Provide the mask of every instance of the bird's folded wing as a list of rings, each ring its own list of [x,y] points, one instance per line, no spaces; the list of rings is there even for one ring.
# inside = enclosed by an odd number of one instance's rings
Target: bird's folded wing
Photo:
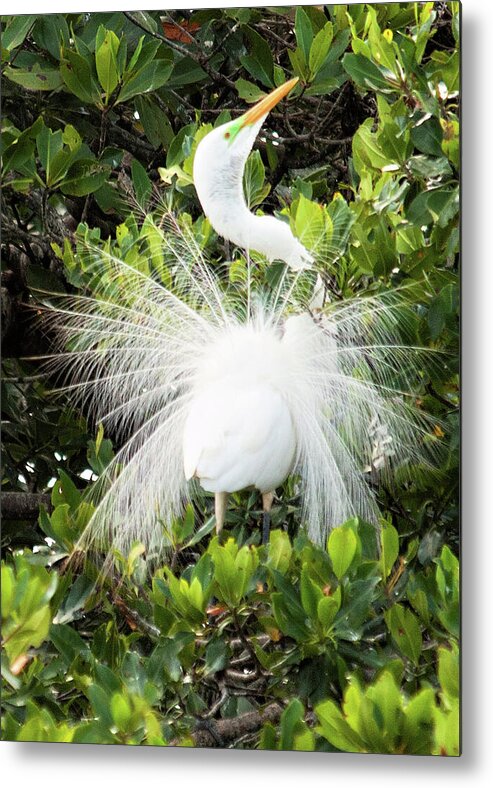
[[[184,448],[185,473],[188,479],[193,476],[219,483],[227,479],[228,486],[238,489],[255,483],[255,473],[258,466],[258,454],[272,443],[276,436],[276,430],[282,417],[283,405],[280,395],[272,387],[261,386],[242,390],[236,387],[213,387],[194,401],[185,427]]]

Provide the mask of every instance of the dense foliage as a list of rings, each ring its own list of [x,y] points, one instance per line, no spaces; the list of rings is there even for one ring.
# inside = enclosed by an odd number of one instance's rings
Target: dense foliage
[[[3,739],[196,745],[456,755],[459,751],[458,387],[457,311],[458,307],[459,3],[363,4],[286,8],[2,17],[2,192],[3,440],[2,623]],[[410,344],[441,351],[440,363],[423,370],[416,394],[419,406],[437,418],[434,437],[443,446],[434,472],[419,469],[378,492],[382,516],[381,531],[355,519],[331,531],[326,551],[309,542],[300,523],[298,485],[292,478],[278,492],[269,544],[260,546],[259,501],[254,493],[236,494],[227,515],[225,540],[213,537],[212,499],[190,508],[166,536],[173,548],[169,566],[152,566],[138,543],[129,556],[116,556],[114,575],[93,587],[97,567],[74,557],[73,548],[92,511],[83,495],[113,456],[116,440],[64,399],[50,394],[51,383],[32,357],[50,350],[52,337],[44,331],[36,306],[53,292],[91,292],[93,274],[85,257],[88,240],[174,287],[166,257],[146,213],[166,206],[189,229],[227,284],[244,282],[245,258],[218,238],[200,212],[191,177],[194,150],[203,135],[294,74],[301,80],[289,99],[272,112],[246,167],[245,190],[251,209],[278,213],[312,251],[325,250],[317,261],[334,300],[407,285],[415,316]],[[258,259],[256,273],[272,284],[277,269]]]

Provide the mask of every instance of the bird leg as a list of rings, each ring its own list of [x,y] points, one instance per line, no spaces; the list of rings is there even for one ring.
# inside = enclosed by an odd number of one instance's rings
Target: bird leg
[[[266,544],[269,540],[270,528],[270,512],[274,498],[274,492],[268,492],[262,494],[263,512],[263,523],[262,540],[262,544]]]
[[[224,492],[215,492],[215,506],[216,528],[216,534],[219,535],[223,527],[224,523],[227,502],[227,498],[228,494]]]

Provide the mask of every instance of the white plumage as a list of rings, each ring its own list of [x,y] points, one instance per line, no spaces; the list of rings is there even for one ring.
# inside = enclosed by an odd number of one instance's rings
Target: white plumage
[[[219,235],[247,251],[252,249],[265,255],[268,261],[283,260],[295,271],[313,263],[313,257],[293,234],[288,223],[279,220],[272,216],[256,216],[249,211],[243,191],[243,172],[248,157],[260,129],[272,107],[292,89],[299,80],[293,79],[278,88],[240,117],[215,129],[202,139],[195,153],[193,171],[195,188],[205,214]]]
[[[197,477],[205,491],[230,493],[253,486],[263,493],[272,491],[284,481],[292,469],[295,458],[296,438],[293,422],[283,389],[283,369],[289,368],[289,351],[281,337],[269,328],[258,329],[251,325],[245,325],[230,332],[211,347],[202,361],[184,431],[184,463],[186,479]]]
[[[97,282],[94,297],[61,297],[55,316],[62,347],[71,346],[54,357],[55,368],[71,371],[69,390],[91,407],[96,418],[124,437],[125,443],[99,482],[100,501],[78,545],[84,549],[111,543],[114,550],[126,554],[135,540],[142,541],[153,555],[164,553],[169,544],[162,533],[194,494],[193,478],[215,495],[218,531],[223,525],[227,493],[254,486],[262,495],[265,512],[269,511],[274,492],[292,472],[301,478],[303,503],[301,518],[313,540],[323,544],[331,527],[355,515],[377,524],[379,515],[374,495],[365,478],[363,469],[378,470],[381,477],[412,463],[426,463],[426,444],[430,442],[430,419],[416,408],[408,392],[423,359],[420,351],[400,344],[401,296],[392,293],[330,304],[319,313],[321,280],[306,270],[313,258],[282,220],[250,214],[240,186],[246,158],[266,114],[297,82],[292,79],[242,116],[210,133],[197,148],[194,167],[195,185],[205,213],[219,234],[247,248],[248,271],[244,291],[224,284],[189,232],[170,215],[151,228],[160,236],[172,285],[168,287],[101,248],[91,250]],[[269,287],[253,278],[248,249],[288,263],[277,285]]]

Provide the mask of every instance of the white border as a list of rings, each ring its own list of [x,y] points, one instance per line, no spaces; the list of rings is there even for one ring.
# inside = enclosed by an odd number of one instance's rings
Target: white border
[[[463,516],[462,535],[463,639],[463,755],[460,759],[401,756],[283,753],[177,749],[114,746],[0,743],[1,772],[4,779],[15,779],[15,785],[30,785],[36,788],[112,783],[117,787],[177,785],[221,788],[243,786],[315,786],[403,788],[422,782],[424,787],[442,785],[490,786],[493,772],[493,653],[490,579],[493,575],[493,529],[487,520],[490,488],[493,484],[490,459],[493,452],[491,363],[493,343],[490,317],[493,313],[492,192],[493,101],[491,82],[493,51],[493,3],[476,0],[463,0],[463,287]],[[107,0],[67,0],[63,2],[2,0],[2,13],[43,13],[88,11],[212,7],[226,5],[215,0],[170,2]],[[241,0],[227,5],[288,5],[280,2],[246,3]]]

